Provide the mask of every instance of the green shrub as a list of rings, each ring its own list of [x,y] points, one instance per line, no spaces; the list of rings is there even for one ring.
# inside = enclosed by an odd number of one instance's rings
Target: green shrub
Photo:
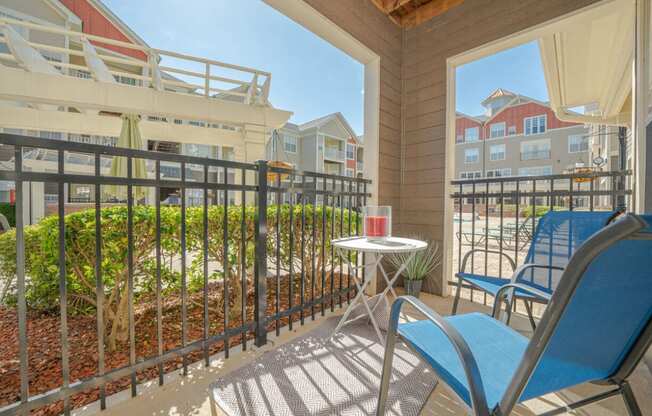
[[[307,266],[314,260],[317,270],[330,262],[330,239],[339,236],[340,222],[347,231],[349,220],[348,213],[328,208],[305,205],[304,242],[305,250],[301,252],[301,205],[295,206],[292,214],[293,238],[290,246],[290,205],[268,206],[268,236],[267,245],[270,261],[276,262],[277,228],[279,224],[279,267],[288,271],[291,257],[297,271],[302,256]],[[101,212],[102,246],[101,272],[104,291],[102,299],[108,347],[113,350],[117,343],[128,339],[128,304],[129,272],[128,265],[127,207],[122,206],[102,208]],[[244,260],[248,280],[253,278],[255,244],[254,240],[256,207],[230,206],[226,214],[226,240],[224,206],[211,206],[208,210],[208,262],[228,265],[228,283],[232,293],[230,309],[239,312],[241,305],[242,264]],[[69,312],[75,314],[95,314],[97,303],[95,265],[95,209],[90,209],[65,215],[65,261]],[[51,215],[37,224],[25,228],[26,300],[31,309],[44,312],[56,312],[59,306],[59,218]],[[135,304],[153,294],[156,289],[156,215],[154,206],[134,206],[133,211],[133,292]],[[161,222],[160,233],[161,245],[162,283],[164,293],[178,291],[181,285],[181,274],[178,266],[181,258],[181,211],[179,207],[161,207]],[[186,208],[186,252],[188,292],[203,289],[204,212],[202,207]],[[15,295],[16,247],[15,229],[0,235],[0,286],[6,289],[0,294],[10,302]],[[224,279],[223,267],[219,266],[208,279]],[[312,256],[312,237],[313,209],[315,222],[315,257]],[[325,232],[324,256],[322,256],[322,232]],[[335,221],[336,234],[331,233],[331,221]],[[306,272],[309,277],[312,268],[306,266]],[[242,215],[244,214],[244,235],[242,229]],[[355,221],[357,217],[354,212],[350,220]],[[326,229],[321,229],[325,219]]]
[[[7,203],[0,203],[0,214],[4,215],[9,223],[10,227],[15,227],[15,222],[16,218],[15,211],[15,205],[14,205]]]
[[[541,217],[550,211],[550,206],[526,206],[520,210],[520,217],[531,217],[534,210],[534,214],[537,218]],[[553,206],[553,211],[563,211],[567,208],[560,206]]]

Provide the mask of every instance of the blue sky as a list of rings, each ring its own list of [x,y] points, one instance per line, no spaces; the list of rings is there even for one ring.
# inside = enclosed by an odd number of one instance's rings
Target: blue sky
[[[153,47],[175,51],[265,70],[272,73],[271,101],[275,107],[295,112],[290,121],[301,123],[337,111],[342,112],[357,133],[363,134],[363,66],[345,54],[265,4],[260,0],[141,0],[103,0],[107,6]],[[484,110],[479,103],[494,90],[500,87],[544,101],[548,99],[537,43],[532,42],[457,68],[457,110],[473,115],[481,114]]]
[[[485,111],[480,102],[498,88],[502,88],[543,101],[548,101],[548,96],[537,42],[533,42],[507,50],[457,68],[456,77],[456,104],[457,110],[472,115],[480,115]]]
[[[291,121],[301,123],[337,111],[342,112],[357,134],[363,134],[363,66],[351,58],[259,0],[138,0],[102,0],[106,5],[152,47],[184,53],[264,70],[272,73],[272,85],[270,99],[275,107],[295,112]]]

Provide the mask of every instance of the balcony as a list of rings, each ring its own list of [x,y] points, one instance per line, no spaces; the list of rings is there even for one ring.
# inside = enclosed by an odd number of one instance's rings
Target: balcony
[[[266,0],[282,8],[303,7],[293,17],[309,16],[326,40],[332,28],[341,48],[356,51],[359,46],[382,52],[382,60],[367,51],[358,55],[365,66],[365,108],[372,108],[365,118],[365,162],[376,167],[372,185],[365,179],[271,167],[266,162],[248,163],[133,150],[0,134],[0,146],[14,158],[0,163],[0,186],[14,186],[16,223],[12,231],[0,234],[0,416],[34,413],[50,416],[66,413],[118,415],[231,415],[242,406],[244,414],[257,414],[260,405],[273,414],[278,406],[291,408],[284,414],[374,414],[384,349],[363,318],[354,331],[329,339],[336,321],[359,294],[355,279],[364,277],[360,270],[342,263],[330,242],[332,238],[357,236],[362,232],[361,207],[389,203],[397,209],[395,235],[418,231],[443,244],[444,264],[424,280],[427,290],[442,294],[421,293],[424,303],[442,316],[450,314],[453,304],[448,288],[457,288],[458,280],[441,272],[458,272],[466,255],[471,272],[509,276],[510,264],[472,251],[483,248],[511,256],[522,266],[541,214],[553,210],[605,212],[622,208],[631,209],[646,196],[632,190],[641,171],[495,178],[444,183],[450,161],[445,160],[454,138],[446,136],[455,108],[446,108],[455,95],[444,81],[433,87],[450,99],[432,99],[432,80],[446,80],[446,43],[469,16],[493,16],[490,2],[440,2],[461,12],[437,20],[436,30],[407,28],[425,18],[416,8],[420,2],[373,2],[395,10],[380,35],[371,29],[366,37],[341,35],[358,33],[352,25],[384,19],[372,5],[361,2],[294,2]],[[444,387],[444,380],[406,348],[401,350],[389,396],[395,414],[465,415],[471,412],[464,396]],[[609,387],[588,382],[518,404],[511,414],[526,415],[578,412],[599,416],[627,415],[628,409]],[[544,305],[517,301],[509,323],[516,332],[528,338],[547,331]],[[199,108],[218,102],[252,110],[252,120],[264,106],[209,96],[151,89],[172,113],[196,97]],[[129,84],[87,87],[97,81],[42,74],[21,75],[57,92],[58,84],[109,93],[149,90]],[[652,409],[650,353],[633,371],[630,383],[643,410]],[[105,175],[105,160],[117,157],[147,160],[147,178]],[[493,298],[474,286],[461,284],[460,312],[492,313]],[[34,200],[31,190],[44,184],[56,214],[35,225],[27,225]],[[90,188],[91,208],[73,212],[65,197],[66,186],[80,183]],[[394,63],[431,56],[408,83]],[[521,13],[510,15],[522,36],[535,23],[537,35],[556,35]],[[47,167],[22,158],[27,149],[45,149],[58,157]],[[575,5],[550,1],[533,20],[573,12]],[[19,80],[17,69],[0,67],[0,90],[7,92]],[[71,170],[67,154],[84,154],[91,172]],[[70,105],[94,111],[92,99],[69,93]],[[604,398],[579,411],[571,404],[606,391]],[[181,166],[197,165],[204,174],[196,181],[184,174]],[[579,343],[573,349],[588,358],[598,346]],[[592,32],[579,26],[564,20],[563,27],[584,34]],[[402,318],[410,322],[423,317],[409,307]],[[601,300],[594,311],[609,314],[613,305]],[[371,256],[345,256],[357,267]],[[112,187],[124,188],[127,198],[112,198]],[[618,61],[631,68],[629,59],[594,60],[602,65]],[[217,389],[236,400],[229,410]],[[344,152],[326,163],[343,167]],[[486,38],[470,39],[465,47],[479,46]],[[615,42],[619,57],[627,51],[622,42]],[[162,203],[168,195],[178,198],[170,206]],[[408,148],[405,160],[394,150]],[[494,38],[490,21],[482,27]],[[636,127],[647,121],[637,112]],[[188,193],[198,205],[185,205]],[[180,167],[166,176],[166,166]],[[415,41],[402,45],[403,34]],[[433,52],[433,40],[444,43]],[[606,3],[625,9],[619,1]],[[482,378],[496,373],[483,370]]]
[[[341,150],[338,148],[326,146],[324,149],[324,159],[328,159],[333,161],[344,162],[345,158],[345,151]]]
[[[119,121],[99,114],[101,112],[143,114],[161,118],[189,120],[216,126],[241,127],[250,124],[252,131],[259,127],[278,128],[287,121],[291,113],[273,108],[268,101],[271,85],[271,73],[260,70],[218,61],[77,32],[54,26],[44,25],[2,17],[0,27],[22,28],[32,34],[31,39],[66,39],[66,47],[56,46],[45,41],[32,40],[27,42],[16,32],[13,38],[0,37],[0,44],[3,50],[12,50],[6,46],[11,41],[33,56],[30,64],[25,64],[12,53],[0,52],[0,99],[30,103],[33,108],[9,107],[0,114],[0,124],[14,126],[19,122],[23,124],[19,128],[105,135],[114,135],[119,129]],[[143,121],[141,127],[147,135],[163,139],[187,137],[189,126]],[[242,136],[227,129],[192,129],[195,143],[214,142],[217,134],[235,138]],[[99,44],[112,48],[133,51],[142,58],[112,54],[92,47]],[[81,126],[94,126],[95,131],[74,131]],[[74,112],[56,110],[63,106],[73,108]],[[46,60],[43,56],[56,56],[55,60]],[[91,66],[87,64],[89,60],[97,62]]]
[[[549,160],[551,156],[551,151],[549,150],[536,150],[534,151],[529,151],[521,152],[521,161],[538,160]]]

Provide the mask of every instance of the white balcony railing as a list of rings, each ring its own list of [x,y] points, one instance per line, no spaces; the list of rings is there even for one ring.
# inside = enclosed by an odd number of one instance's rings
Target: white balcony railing
[[[336,148],[329,147],[325,147],[324,150],[324,157],[327,159],[340,161],[344,161],[345,156],[345,152]]]
[[[0,18],[0,28],[6,26],[27,28],[30,33],[41,32],[36,38],[46,39],[53,36],[61,36],[68,41],[66,47],[57,46],[37,41],[26,40],[29,45],[40,53],[63,75],[81,77],[92,72],[85,61],[81,43],[84,38],[97,45],[117,47],[142,52],[144,59],[140,59],[126,55],[117,56],[108,54],[99,47],[97,51],[98,56],[107,66],[117,82],[137,86],[150,87],[171,92],[181,92],[213,98],[242,101],[247,104],[258,104],[267,105],[271,81],[271,74],[265,71],[160,49],[153,48],[65,29],[60,27],[49,26],[8,18]],[[19,63],[12,53],[0,53],[0,63],[4,62]],[[116,69],[116,65],[136,67],[135,73]],[[71,63],[71,57],[80,58],[82,63]],[[7,44],[3,34],[0,38],[0,44]],[[199,67],[204,69],[199,71],[185,68]]]

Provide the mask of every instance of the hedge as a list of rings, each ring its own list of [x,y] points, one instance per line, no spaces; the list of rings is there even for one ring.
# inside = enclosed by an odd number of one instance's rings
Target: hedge
[[[343,221],[343,229],[348,231],[349,213],[326,207],[305,205],[304,246],[311,249],[301,251],[302,206],[296,205],[291,215],[290,205],[268,206],[268,260],[275,265],[277,217],[280,221],[279,268],[289,270],[291,257],[298,271],[302,253],[305,264],[310,265],[314,260],[317,271],[330,263],[330,239],[339,236],[339,226]],[[101,210],[102,248],[101,270],[104,289],[104,320],[106,327],[108,348],[114,348],[117,341],[125,341],[128,336],[128,266],[127,207],[105,207]],[[255,206],[244,206],[244,240],[242,230],[243,206],[229,206],[227,213],[226,251],[224,244],[224,206],[211,206],[208,210],[208,259],[211,265],[223,264],[226,254],[232,298],[231,310],[238,311],[241,305],[242,260],[244,255],[247,278],[253,278]],[[95,244],[95,209],[90,209],[65,215],[66,273],[69,312],[75,314],[94,314],[96,309]],[[26,298],[28,306],[33,310],[44,312],[57,312],[59,303],[58,216],[49,216],[36,224],[25,228],[26,280]],[[134,303],[154,293],[156,288],[156,210],[149,206],[134,206],[133,211],[133,231]],[[181,211],[179,207],[161,207],[161,225],[160,229],[163,293],[179,290],[181,284],[180,262],[181,254]],[[203,289],[204,278],[203,271],[204,213],[202,207],[188,207],[186,211],[186,249],[188,292]],[[7,288],[0,294],[6,302],[15,302],[15,288],[16,254],[15,229],[0,235],[0,287]],[[208,280],[223,280],[222,266],[218,266]],[[313,216],[315,220],[315,256],[311,256]],[[324,251],[326,255],[322,257],[322,223],[326,223]],[[335,221],[335,234],[331,235],[331,221]],[[351,218],[353,228],[357,217],[353,212]],[[309,282],[311,268],[307,266],[306,273]],[[294,231],[290,238],[290,216]]]
[[[520,217],[531,217],[533,212],[537,218],[541,217],[550,211],[550,206],[527,206],[522,208],[520,212]],[[568,209],[561,206],[553,206],[553,211],[564,211]]]

